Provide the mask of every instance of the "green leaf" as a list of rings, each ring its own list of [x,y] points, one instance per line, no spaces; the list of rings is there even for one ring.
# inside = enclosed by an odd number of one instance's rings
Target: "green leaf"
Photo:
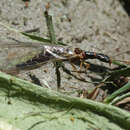
[[[117,130],[130,129],[130,113],[110,105],[108,105],[96,102],[86,99],[82,99],[74,97],[67,96],[46,88],[35,85],[27,81],[22,80],[0,72],[0,125],[2,121],[4,124],[8,124],[12,126],[21,130],[75,130],[84,129],[82,130],[93,129],[91,130],[100,129],[105,130],[110,129]]]

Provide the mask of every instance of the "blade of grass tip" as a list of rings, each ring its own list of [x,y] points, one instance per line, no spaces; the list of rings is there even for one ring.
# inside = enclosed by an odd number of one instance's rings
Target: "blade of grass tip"
[[[109,96],[104,99],[105,104],[106,103],[109,103],[116,97],[124,92],[126,92],[126,91],[130,90],[130,82],[128,82],[128,83],[113,93]]]
[[[116,97],[113,101],[112,99],[112,102],[109,104],[113,105],[127,97],[130,97],[130,92],[129,92],[121,96]]]
[[[127,67],[128,65],[122,63],[116,60],[112,60],[112,64],[114,64],[120,66]]]
[[[39,41],[39,42],[51,44],[51,40],[49,39],[47,39],[34,35],[23,32],[20,32],[21,34],[33,40]],[[62,45],[66,46],[67,45],[59,41],[57,43],[61,45]]]
[[[109,73],[108,79],[107,77],[105,80],[106,81],[110,81],[116,77],[116,78],[122,76],[127,76],[125,77],[130,76],[130,66],[128,67],[126,67],[119,70],[114,71],[114,72]]]
[[[23,33],[23,35],[28,37],[33,40],[36,40],[42,42],[50,43],[51,41],[48,39],[43,38],[35,35],[24,33],[26,32],[21,32],[22,35]]]
[[[54,29],[52,20],[52,16],[49,15],[47,9],[44,13],[46,20],[46,22],[48,29],[49,36],[52,44],[58,44],[56,42],[56,38]]]
[[[46,23],[48,28],[49,37],[50,37],[51,44],[55,44],[60,45],[67,46],[67,45],[61,42],[56,40],[56,37],[53,24],[52,18],[53,17],[49,15],[47,9],[44,13],[46,19]]]

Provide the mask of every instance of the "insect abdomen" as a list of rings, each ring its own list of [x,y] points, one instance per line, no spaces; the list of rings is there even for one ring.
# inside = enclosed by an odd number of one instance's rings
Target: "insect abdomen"
[[[97,59],[103,62],[110,63],[111,63],[111,60],[109,56],[108,58],[108,56],[101,53],[92,52],[86,51],[85,52],[85,58],[88,59]]]

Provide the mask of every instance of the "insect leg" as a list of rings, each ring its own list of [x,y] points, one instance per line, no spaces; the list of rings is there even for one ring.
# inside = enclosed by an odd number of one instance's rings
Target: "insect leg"
[[[80,70],[79,71],[81,72],[83,64],[84,66],[85,64],[86,70],[86,71],[90,68],[90,64],[86,63],[84,60],[80,60]]]
[[[85,62],[84,61],[84,65],[86,66],[86,71],[90,68],[90,64],[89,64]]]
[[[73,71],[77,72],[80,79],[85,80],[83,79],[85,78],[81,77],[80,72],[81,72],[82,64],[80,64],[80,69],[79,71],[73,63],[72,62],[70,58],[69,61],[72,67]]]
[[[79,71],[83,70],[82,69],[82,65],[83,67],[84,61],[82,60],[80,60],[80,70]]]

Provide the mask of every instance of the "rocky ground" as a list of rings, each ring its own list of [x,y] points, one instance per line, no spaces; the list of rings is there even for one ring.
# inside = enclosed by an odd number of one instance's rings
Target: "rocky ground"
[[[21,0],[0,0],[0,22],[12,28],[20,31],[24,31],[38,28],[38,32],[36,33],[38,36],[47,37],[47,30],[46,21],[44,15],[45,7],[49,1],[50,5],[49,14],[52,15],[56,36],[58,40],[61,40],[69,46],[74,48],[79,47],[82,49],[89,51],[93,51],[102,53],[106,54],[111,57],[120,60],[130,60],[130,56],[126,53],[121,53],[130,50],[130,20],[127,14],[121,5],[118,0],[99,0],[101,1],[95,0],[52,0],[54,1],[44,0],[45,1],[39,0],[35,1],[31,0],[28,4],[28,7],[25,7],[25,3]],[[95,86],[92,82],[102,81],[102,77],[96,74],[96,72],[104,72],[104,66],[111,69],[113,67],[108,65],[110,64],[100,62],[100,61],[96,60],[88,60],[89,62],[94,64],[94,68],[90,71],[89,69],[86,74],[82,74],[80,75],[86,79],[84,80],[91,82],[85,82],[79,80],[74,77],[67,74],[60,68],[61,76],[61,88],[63,88],[69,92],[75,90],[83,88],[88,88],[91,90]],[[31,71],[38,77],[43,84],[48,84],[52,89],[57,90],[57,84],[56,80],[55,69],[53,63],[49,63],[37,69]],[[9,30],[1,25],[0,26],[0,41],[6,41],[11,42],[10,37],[25,42],[30,40],[20,35]],[[20,77],[24,78],[29,78],[26,72],[19,75]],[[69,70],[72,70],[71,64],[67,63],[66,66]],[[73,74],[79,77],[79,75],[73,72]],[[23,54],[23,51],[18,53]]]

